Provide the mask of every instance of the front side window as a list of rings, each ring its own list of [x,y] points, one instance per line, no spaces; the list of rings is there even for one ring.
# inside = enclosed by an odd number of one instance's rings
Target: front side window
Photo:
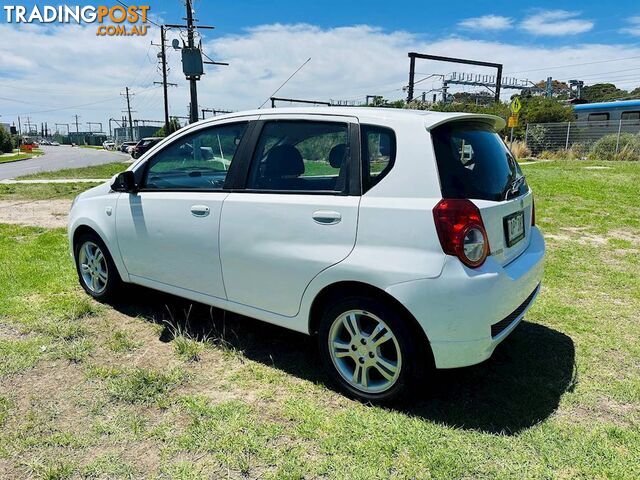
[[[640,120],[640,111],[626,111],[621,114],[621,120],[625,121],[626,120]]]
[[[220,125],[204,129],[178,139],[164,148],[150,159],[143,184],[143,189],[148,190],[219,190],[223,188],[228,171],[247,126],[247,122]]]
[[[247,186],[249,190],[318,192],[344,192],[348,185],[349,158],[348,127],[346,123],[307,121],[291,121],[287,120],[266,122],[262,130],[251,164]]]
[[[363,163],[363,182],[365,191],[371,188],[383,178],[393,166],[395,160],[396,146],[395,134],[391,129],[384,127],[369,125],[361,125],[361,135]]]

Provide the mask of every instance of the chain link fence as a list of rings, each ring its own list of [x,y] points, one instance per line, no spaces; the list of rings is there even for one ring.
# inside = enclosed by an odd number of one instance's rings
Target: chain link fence
[[[570,151],[575,152],[577,157],[585,157],[589,156],[601,159],[616,159],[622,155],[624,159],[635,160],[640,159],[640,120],[616,120],[614,121],[605,121],[546,123],[526,124],[525,143],[533,156],[539,156],[545,152],[553,152]]]

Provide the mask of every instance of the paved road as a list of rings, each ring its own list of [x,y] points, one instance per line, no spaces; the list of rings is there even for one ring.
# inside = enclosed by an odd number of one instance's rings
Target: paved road
[[[38,158],[2,164],[0,164],[0,180],[15,178],[24,175],[36,173],[42,171],[53,171],[68,168],[73,168],[89,166],[121,161],[130,160],[130,156],[119,152],[66,146],[61,145],[57,147],[53,146],[40,146],[45,154]]]

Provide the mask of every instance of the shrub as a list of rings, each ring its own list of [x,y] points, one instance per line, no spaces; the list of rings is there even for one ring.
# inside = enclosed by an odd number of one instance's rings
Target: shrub
[[[11,134],[2,127],[0,125],[0,152],[5,153],[11,153],[14,148],[13,140]]]
[[[604,136],[594,143],[589,153],[589,160],[619,160],[636,161],[640,160],[640,136],[635,134],[627,133],[621,133],[618,143],[617,134],[612,134]],[[616,154],[616,144],[618,147],[618,151]]]
[[[512,142],[510,147],[511,151],[516,158],[516,159],[520,159],[527,158],[531,156],[531,151],[525,142],[520,140],[516,140]]]

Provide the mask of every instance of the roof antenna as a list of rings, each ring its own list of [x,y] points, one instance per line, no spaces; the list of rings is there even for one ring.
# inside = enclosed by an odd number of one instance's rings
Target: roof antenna
[[[309,57],[292,75],[273,92],[258,108],[259,109],[260,109],[268,102],[270,98],[274,96],[301,70],[305,65],[311,61],[311,57]]]

